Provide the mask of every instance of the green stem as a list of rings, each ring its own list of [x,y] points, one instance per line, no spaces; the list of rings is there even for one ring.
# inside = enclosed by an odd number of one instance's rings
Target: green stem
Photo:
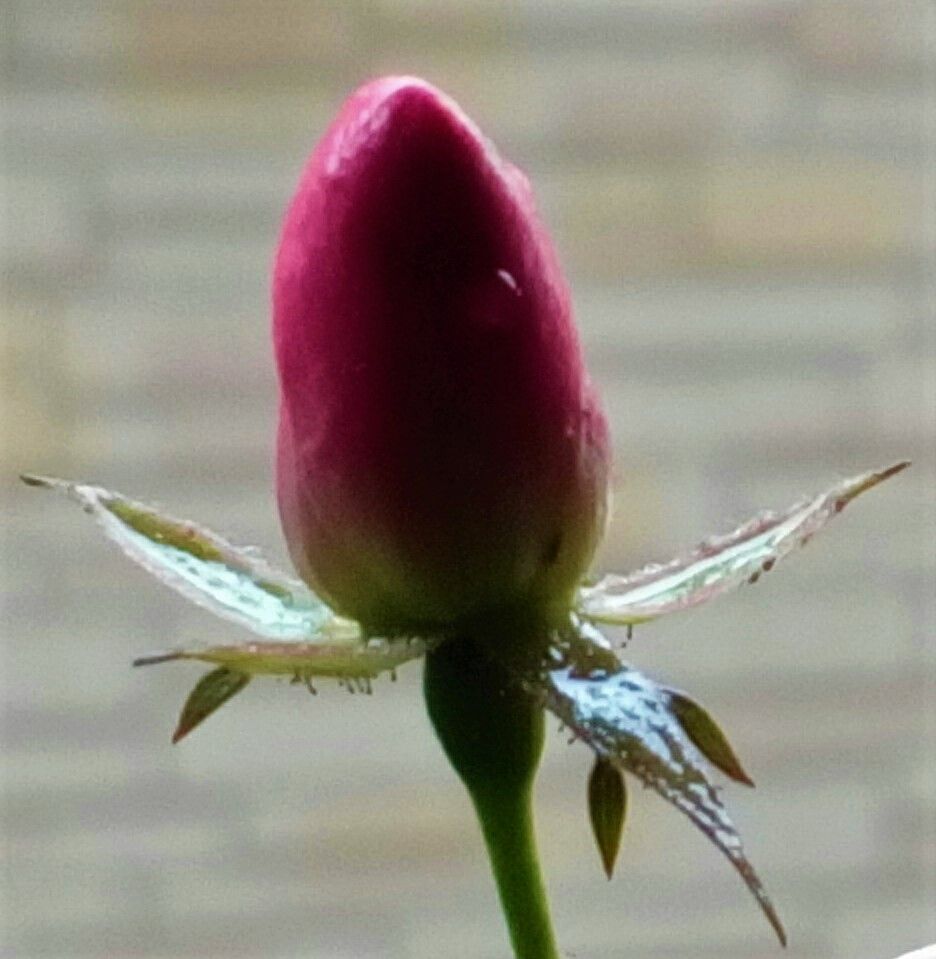
[[[428,711],[441,745],[469,792],[480,821],[516,959],[559,959],[535,844],[532,809],[532,784],[542,750],[544,717],[541,707],[511,682],[508,674],[488,657],[478,643],[458,637],[427,657],[424,688]]]
[[[473,798],[484,836],[511,940],[517,959],[559,959],[549,912],[549,908],[537,855],[532,813],[531,792],[500,798],[496,800]]]

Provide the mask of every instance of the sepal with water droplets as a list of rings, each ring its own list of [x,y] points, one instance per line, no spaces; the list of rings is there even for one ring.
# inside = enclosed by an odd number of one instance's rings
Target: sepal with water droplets
[[[234,546],[217,534],[197,524],[171,516],[155,508],[101,487],[48,477],[26,474],[21,477],[28,485],[60,492],[82,507],[96,521],[104,533],[130,559],[167,586],[216,615],[241,626],[264,639],[284,641],[314,638],[336,615],[300,581],[270,566],[255,549]]]
[[[437,641],[431,637],[394,636],[385,638],[367,637],[358,623],[338,615],[300,581],[270,566],[255,549],[234,546],[216,533],[102,487],[25,474],[22,479],[29,485],[61,492],[84,508],[125,555],[166,585],[217,616],[246,628],[257,637],[248,642],[190,646],[138,658],[134,665],[147,665],[171,660],[194,659],[225,667],[238,673],[288,675],[306,681],[313,677],[331,677],[350,680],[369,680],[424,654]]]
[[[519,682],[581,740],[591,747],[598,757],[618,764],[685,814],[728,858],[748,887],[782,943],[786,942],[785,932],[765,888],[743,849],[742,841],[711,780],[706,759],[684,728],[672,703],[671,691],[618,659],[607,640],[591,625],[575,621],[555,633],[538,666],[513,664]]]
[[[781,513],[764,512],[727,535],[710,538],[683,556],[664,564],[653,564],[627,575],[609,574],[593,585],[584,586],[579,591],[576,604],[578,614],[593,622],[630,626],[650,621],[666,614],[699,606],[746,583],[753,582],[796,548],[805,544],[854,498],[910,466],[908,462],[900,462],[887,468],[865,473],[840,482],[821,494],[803,500]]]

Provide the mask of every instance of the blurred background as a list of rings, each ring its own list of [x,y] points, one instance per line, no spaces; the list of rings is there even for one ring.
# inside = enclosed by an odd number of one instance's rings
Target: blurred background
[[[819,542],[760,584],[694,615],[638,629],[627,655],[648,672],[693,691],[721,721],[760,788],[727,790],[727,801],[790,932],[789,959],[886,959],[936,939],[936,680],[934,592],[936,375],[934,165],[936,161],[936,8],[926,2],[495,0],[190,0],[0,0],[2,131],[0,242],[0,601],[2,605],[2,956],[21,957],[247,957],[341,959],[496,959],[509,950],[468,800],[431,737],[414,665],[367,697],[260,681],[176,749],[168,741],[181,703],[200,672],[193,664],[132,671],[132,656],[186,641],[231,639],[235,633],[133,570],[70,505],[18,486],[14,474],[28,469],[100,482],[204,522],[285,562],[270,490],[275,387],[268,338],[268,273],[280,215],[306,155],[345,95],[364,79],[389,71],[420,73],[450,92],[532,180],[567,267],[592,368],[613,418],[618,470],[616,520],[597,568],[625,569],[673,552],[844,476],[906,457],[915,467],[850,510]],[[585,816],[586,751],[553,733],[539,786],[539,829],[561,943],[574,959],[753,959],[780,955],[767,925],[728,864],[678,813],[636,787],[615,882],[604,881]]]

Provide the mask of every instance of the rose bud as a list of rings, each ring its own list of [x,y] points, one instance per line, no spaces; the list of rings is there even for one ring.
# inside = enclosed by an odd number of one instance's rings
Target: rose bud
[[[568,289],[524,175],[502,159],[456,103],[421,79],[392,76],[368,83],[351,96],[309,159],[285,217],[273,274],[274,340],[281,390],[277,458],[277,501],[291,557],[300,575],[341,613],[361,621],[370,632],[456,628],[506,611],[549,623],[564,618],[604,526],[609,454],[607,426],[583,364]]]

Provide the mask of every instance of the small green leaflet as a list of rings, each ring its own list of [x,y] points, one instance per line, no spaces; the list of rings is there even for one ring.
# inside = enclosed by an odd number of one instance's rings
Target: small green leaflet
[[[629,575],[609,574],[595,584],[579,589],[576,612],[590,621],[619,625],[637,625],[673,612],[698,606],[756,579],[796,548],[805,544],[854,498],[905,469],[910,463],[901,462],[885,469],[865,473],[839,483],[823,493],[799,502],[785,512],[761,514],[727,535],[709,539],[684,556],[662,565],[650,565]]]
[[[588,782],[588,800],[590,821],[607,879],[611,880],[619,848],[626,815],[627,798],[625,781],[621,769],[611,761],[597,755]]]
[[[706,714],[697,705],[688,733],[680,708],[674,707],[673,692],[619,660],[602,634],[586,623],[580,623],[556,636],[539,670],[520,671],[519,681],[578,738],[590,746],[601,760],[607,761],[632,774],[680,810],[725,854],[747,884],[782,943],[787,942],[783,927],[761,881],[746,856],[740,838],[709,777],[700,741],[722,766],[732,767],[721,752],[731,749],[716,738],[712,749]]]
[[[687,736],[712,765],[734,781],[753,787],[754,783],[744,770],[726,737],[718,725],[705,709],[683,692],[666,687],[665,694],[671,711],[675,715]]]
[[[174,745],[205,719],[245,687],[250,680],[249,675],[231,670],[224,667],[220,667],[205,675],[197,684],[186,701],[172,739]]]
[[[396,667],[427,651],[432,644],[420,639],[372,639],[364,642],[357,633],[353,643],[335,643],[327,641],[280,643],[265,642],[236,645],[207,646],[137,657],[132,665],[140,666],[187,659],[224,664],[203,677],[189,695],[172,740],[175,744],[246,686],[254,674],[290,675],[293,682],[302,682],[314,694],[312,679],[319,677],[335,678],[351,691],[359,690],[370,692],[372,679],[386,670],[394,674]]]

